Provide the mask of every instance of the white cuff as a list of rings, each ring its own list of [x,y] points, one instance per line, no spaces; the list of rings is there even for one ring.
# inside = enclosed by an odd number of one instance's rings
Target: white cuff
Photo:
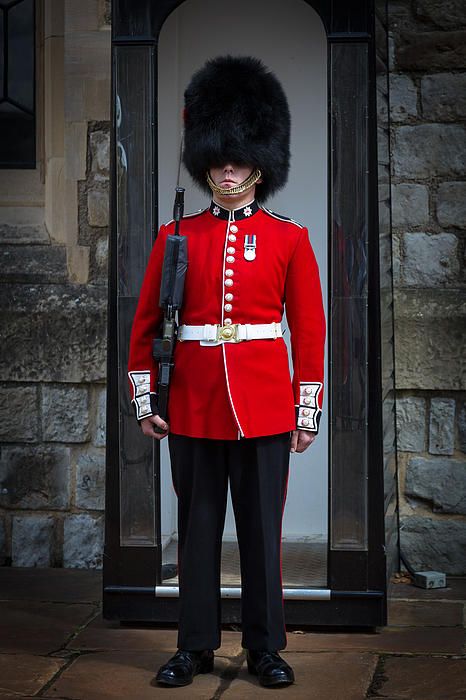
[[[296,405],[297,413],[297,429],[306,430],[317,432],[318,430],[321,411],[318,402],[318,397],[323,385],[321,382],[300,382],[300,391],[299,404]]]
[[[143,370],[139,371],[128,372],[128,375],[133,387],[133,392],[134,396],[132,401],[134,404],[137,421],[152,415],[150,395],[150,370]]]

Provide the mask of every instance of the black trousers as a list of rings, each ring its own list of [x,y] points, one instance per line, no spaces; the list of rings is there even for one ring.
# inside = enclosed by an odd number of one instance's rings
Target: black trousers
[[[173,434],[168,435],[173,483],[178,499],[178,562],[180,603],[178,633],[178,648],[190,650],[217,649],[221,643],[221,611],[220,578],[221,550],[229,478],[241,561],[242,596],[241,601],[243,647],[254,650],[280,650],[286,647],[281,570],[281,528],[288,481],[291,432],[276,435],[236,440],[199,439]]]

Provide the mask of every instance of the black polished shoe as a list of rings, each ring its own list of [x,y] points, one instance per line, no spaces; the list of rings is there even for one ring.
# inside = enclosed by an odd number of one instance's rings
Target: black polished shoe
[[[293,669],[279,656],[278,652],[247,650],[247,665],[249,673],[257,675],[261,685],[266,687],[275,686],[285,686],[293,683],[295,679]]]
[[[208,673],[213,670],[214,658],[213,650],[197,651],[178,650],[172,658],[165,664],[161,666],[156,676],[156,681],[161,684],[172,686],[183,686],[192,683],[194,676],[199,673]]]

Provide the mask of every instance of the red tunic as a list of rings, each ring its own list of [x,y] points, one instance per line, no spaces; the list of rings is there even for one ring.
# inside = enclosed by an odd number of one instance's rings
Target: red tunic
[[[188,265],[180,324],[223,324],[229,318],[233,324],[281,322],[285,306],[290,331],[294,376],[290,377],[287,348],[283,338],[257,339],[208,347],[193,339],[176,343],[168,409],[170,429],[172,433],[198,438],[233,439],[263,436],[299,429],[318,430],[323,397],[324,347],[326,328],[318,266],[305,227],[261,207],[254,201],[248,205],[230,212],[213,202],[205,211],[182,218],[180,234],[188,237]],[[150,394],[156,392],[158,367],[152,356],[152,340],[156,336],[163,318],[158,302],[166,236],[174,232],[174,222],[161,226],[149,259],[131,332],[128,370],[131,394],[138,420],[151,415]],[[254,254],[245,255],[245,243],[255,243]]]

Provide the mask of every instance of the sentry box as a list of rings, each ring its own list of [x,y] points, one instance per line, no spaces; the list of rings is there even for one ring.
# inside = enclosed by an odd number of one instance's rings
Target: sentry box
[[[178,607],[176,499],[172,486],[166,439],[159,445],[142,435],[130,404],[126,372],[130,331],[145,267],[160,224],[171,219],[180,148],[182,92],[193,72],[211,57],[227,53],[256,55],[277,74],[289,98],[292,120],[292,163],[288,186],[267,207],[307,225],[320,268],[327,315],[326,396],[318,440],[304,453],[292,457],[287,502],[283,519],[283,583],[286,620],[289,625],[380,626],[387,624],[387,588],[392,572],[399,569],[397,478],[394,420],[394,371],[388,127],[387,7],[385,1],[337,2],[290,0],[238,0],[218,14],[214,0],[116,0],[112,4],[112,103],[110,284],[109,288],[106,519],[103,596],[105,618],[123,621],[177,622]],[[230,504],[225,523],[222,568],[222,622],[239,622],[241,586],[234,522]],[[186,214],[209,205],[181,169],[180,184],[186,188]]]

